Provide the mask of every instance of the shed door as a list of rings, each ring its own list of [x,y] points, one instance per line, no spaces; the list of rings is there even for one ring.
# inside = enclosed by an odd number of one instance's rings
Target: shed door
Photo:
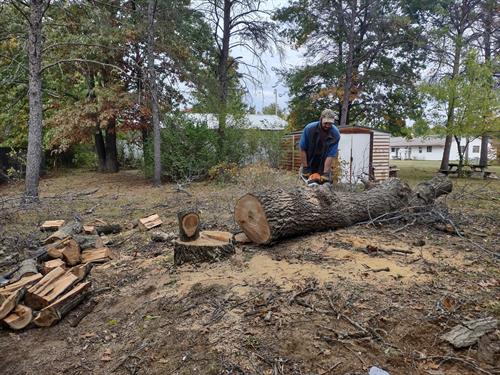
[[[341,182],[346,183],[360,183],[360,179],[363,178],[368,179],[369,175],[370,159],[370,133],[356,133],[354,134],[342,134],[339,144],[339,155],[342,171]]]

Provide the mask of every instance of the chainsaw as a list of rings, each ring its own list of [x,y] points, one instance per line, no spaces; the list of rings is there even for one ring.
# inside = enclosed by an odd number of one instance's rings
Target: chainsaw
[[[304,177],[302,171],[302,166],[299,171],[299,176],[300,178],[307,186],[312,187],[316,187],[322,185],[326,183],[331,183],[328,181],[322,181],[321,176],[319,173],[315,173],[311,174],[308,178]]]

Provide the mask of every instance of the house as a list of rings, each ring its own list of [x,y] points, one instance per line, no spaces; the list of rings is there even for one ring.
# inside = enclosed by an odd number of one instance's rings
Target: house
[[[254,129],[268,131],[280,131],[285,129],[287,125],[287,122],[278,116],[274,115],[250,114],[246,114],[238,125],[246,129]],[[210,113],[196,113],[188,112],[183,115],[188,119],[197,122],[202,122],[207,124],[208,128],[213,129],[218,129],[218,119],[217,115]],[[228,127],[235,123],[232,116],[228,116],[227,123],[228,121]]]
[[[339,143],[338,160],[337,165],[340,165],[340,169],[336,174],[340,181],[344,183],[354,184],[358,183],[363,179],[368,179],[378,181],[386,180],[389,176],[389,149],[390,133],[378,130],[360,126],[338,128],[341,134],[341,138]],[[300,157],[299,141],[303,131],[297,131],[284,136],[283,141],[283,155],[280,167],[298,173],[301,164]]]
[[[409,159],[414,160],[441,160],[443,153],[445,141],[445,137],[433,136],[417,137],[412,139],[408,139],[401,137],[391,137],[390,141],[391,153],[391,159],[405,160]],[[480,157],[481,145],[481,138],[476,138],[470,141],[466,149],[465,147],[466,141],[464,137],[461,141],[461,146],[465,156],[465,160],[474,161],[478,161]],[[459,155],[456,141],[453,138],[452,146],[450,152],[450,160],[459,160]],[[490,160],[496,158],[492,154],[493,148],[490,142],[488,153]]]

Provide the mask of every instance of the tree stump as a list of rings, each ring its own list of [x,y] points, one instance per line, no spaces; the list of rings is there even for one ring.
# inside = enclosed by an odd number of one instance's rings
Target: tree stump
[[[175,265],[180,265],[188,263],[217,262],[229,257],[235,253],[235,249],[231,233],[210,231],[206,234],[205,232],[201,232],[199,238],[193,241],[187,241],[177,240],[173,241],[174,247],[174,261]]]
[[[367,191],[359,192],[334,192],[325,184],[316,189],[304,188],[296,188],[289,190],[271,190],[248,194],[239,199],[235,207],[235,219],[248,238],[253,242],[259,244],[266,244],[283,239],[318,231],[350,226],[354,224],[376,218],[383,214],[396,211],[406,207],[421,207],[432,204],[438,196],[451,192],[453,183],[445,176],[441,175],[419,185],[412,191],[408,185],[396,178],[389,179]]]
[[[200,225],[200,221],[199,214],[196,210],[189,209],[178,212],[179,232],[179,236],[180,240],[186,242],[193,241],[199,238]]]

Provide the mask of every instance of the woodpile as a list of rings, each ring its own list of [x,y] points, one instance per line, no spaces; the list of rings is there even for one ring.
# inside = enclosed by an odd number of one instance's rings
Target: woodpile
[[[102,245],[102,239],[93,233],[100,232],[94,227],[84,226],[76,220],[65,224],[63,220],[56,220],[43,223],[40,229],[44,231],[56,230],[43,241],[44,246],[39,249],[35,258],[27,259],[19,264],[16,271],[12,273],[8,283],[0,288],[0,321],[6,326],[17,331],[30,326],[47,327],[52,326],[88,296],[91,291],[91,282],[86,279],[94,263],[104,263],[114,258],[113,253],[110,249]],[[112,233],[122,229],[118,226],[100,225],[105,228],[102,232]]]

